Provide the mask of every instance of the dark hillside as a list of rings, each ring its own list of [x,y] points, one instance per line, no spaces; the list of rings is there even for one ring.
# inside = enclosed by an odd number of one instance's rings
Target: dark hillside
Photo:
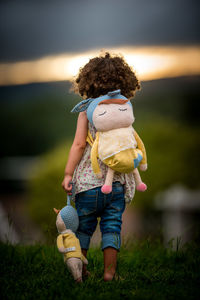
[[[200,121],[200,76],[192,76],[190,77],[181,77],[142,82],[142,88],[140,92],[136,94],[134,103],[136,112],[141,117],[144,112],[148,114],[151,113],[161,114],[164,117],[173,118],[179,121],[186,123],[190,125],[198,125]]]
[[[65,140],[73,137],[76,124],[76,117],[70,113],[71,108],[79,101],[79,97],[69,92],[70,82],[52,82],[50,83],[41,83],[17,86],[0,87],[0,99],[1,103],[0,118],[1,156],[26,155],[36,155],[45,152]],[[149,120],[158,116],[163,118],[174,119],[187,125],[199,126],[199,117],[200,75],[193,77],[185,77],[165,79],[143,82],[141,91],[137,93],[133,102],[136,119],[136,121]]]

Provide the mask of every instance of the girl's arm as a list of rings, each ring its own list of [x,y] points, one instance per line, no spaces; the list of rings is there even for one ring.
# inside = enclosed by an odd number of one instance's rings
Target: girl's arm
[[[65,169],[65,175],[62,183],[62,187],[64,188],[66,192],[70,192],[72,188],[72,186],[70,183],[71,180],[75,169],[77,165],[80,161],[81,159],[86,146],[86,141],[88,129],[88,122],[86,112],[84,111],[85,112],[80,112],[78,117],[77,124],[76,132],[74,140],[70,150],[67,163]]]

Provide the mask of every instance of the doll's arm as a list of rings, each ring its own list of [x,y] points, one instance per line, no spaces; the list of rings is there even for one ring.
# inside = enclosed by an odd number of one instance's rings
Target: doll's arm
[[[101,172],[98,162],[97,158],[98,156],[98,149],[99,135],[97,131],[96,136],[96,138],[92,147],[91,152],[91,161],[92,167],[94,172],[97,177],[101,177]]]
[[[88,127],[88,122],[86,112],[81,112],[78,117],[77,126],[75,137],[69,153],[68,160],[65,169],[65,174],[64,179],[62,183],[62,185],[66,192],[70,192],[73,186],[69,183],[71,182],[74,171],[77,165],[81,159],[86,146],[86,142]]]
[[[86,140],[92,148],[94,141],[94,140],[89,130],[88,131],[88,132]]]
[[[64,253],[66,252],[66,248],[64,247],[63,238],[62,234],[60,234],[57,238],[57,245],[59,252]]]
[[[136,131],[134,129],[134,136],[137,143],[138,148],[142,151],[143,155],[143,158],[140,164],[140,170],[145,171],[147,168],[147,161],[146,150],[144,145],[142,141]]]

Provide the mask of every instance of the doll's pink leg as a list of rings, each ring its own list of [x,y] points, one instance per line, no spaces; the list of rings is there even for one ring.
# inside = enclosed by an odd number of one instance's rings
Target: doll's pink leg
[[[141,183],[137,186],[136,187],[137,190],[143,192],[147,190],[147,185],[146,184],[142,182],[143,183]]]
[[[135,169],[134,169],[133,173],[136,185],[136,190],[140,191],[142,192],[146,190],[147,188],[146,184],[142,182],[140,175],[140,174],[137,168]]]
[[[66,262],[67,266],[75,281],[78,283],[82,282],[82,268],[83,264],[80,258],[70,257],[72,258],[68,258]]]
[[[106,177],[105,183],[102,187],[101,189],[102,193],[107,194],[111,193],[112,191],[112,184],[114,175],[114,171],[112,169],[108,168],[108,171]]]

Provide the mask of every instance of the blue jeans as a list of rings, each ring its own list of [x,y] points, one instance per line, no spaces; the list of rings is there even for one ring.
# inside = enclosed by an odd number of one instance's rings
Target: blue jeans
[[[120,249],[121,242],[120,233],[121,231],[122,217],[125,207],[124,189],[123,185],[119,182],[113,182],[112,192],[109,194],[103,194],[101,191],[101,187],[99,187],[80,193],[76,195],[76,207],[79,218],[79,227],[76,234],[80,241],[81,249],[89,249],[90,240],[96,228],[98,222],[96,218],[101,217],[100,224],[100,228],[102,235],[102,250],[108,247],[112,247],[118,250]]]

